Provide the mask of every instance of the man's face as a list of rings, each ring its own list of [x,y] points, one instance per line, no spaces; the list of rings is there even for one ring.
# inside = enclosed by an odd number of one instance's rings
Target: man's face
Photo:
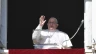
[[[48,25],[48,29],[51,30],[55,30],[58,26],[57,21],[56,23],[56,19],[52,18],[50,18],[47,25]]]

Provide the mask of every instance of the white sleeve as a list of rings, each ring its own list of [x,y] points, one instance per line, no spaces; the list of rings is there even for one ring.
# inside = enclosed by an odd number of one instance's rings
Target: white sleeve
[[[32,39],[34,43],[38,43],[40,38],[40,34],[42,29],[42,26],[40,26],[40,23],[35,30],[34,30],[32,35]],[[34,42],[34,40],[35,40],[35,41]]]
[[[63,36],[65,36],[64,40],[65,39],[64,41],[63,39],[63,44],[62,45],[67,47],[71,47],[72,45],[71,41],[70,40],[68,35],[67,34]]]

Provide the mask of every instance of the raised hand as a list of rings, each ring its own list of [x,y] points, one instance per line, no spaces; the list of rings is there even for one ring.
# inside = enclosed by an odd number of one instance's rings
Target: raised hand
[[[42,15],[41,16],[39,20],[40,27],[41,26],[43,26],[46,21],[45,19],[44,21],[45,17],[46,16]]]

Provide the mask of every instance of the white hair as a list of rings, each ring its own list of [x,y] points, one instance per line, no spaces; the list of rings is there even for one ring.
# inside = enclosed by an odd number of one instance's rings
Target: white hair
[[[58,20],[54,17],[49,18],[52,19],[52,18],[55,19],[55,20],[58,25]]]

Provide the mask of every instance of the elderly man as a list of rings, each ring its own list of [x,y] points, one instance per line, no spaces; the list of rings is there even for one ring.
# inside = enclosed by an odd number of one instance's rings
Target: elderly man
[[[58,30],[59,29],[55,29],[58,27],[58,22],[56,18],[55,17],[51,17],[48,22],[47,25],[48,25],[48,29],[44,30],[42,30],[42,28],[44,24],[46,21],[45,19],[44,21],[45,17],[45,16],[42,15],[39,20],[39,24],[35,30],[34,30],[32,35],[32,39],[35,45],[35,48],[42,49],[70,49],[72,46],[72,44],[67,34],[63,32]]]

